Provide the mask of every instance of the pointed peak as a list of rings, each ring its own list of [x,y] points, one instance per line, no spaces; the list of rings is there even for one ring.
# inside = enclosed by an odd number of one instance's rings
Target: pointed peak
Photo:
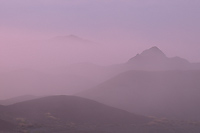
[[[156,46],[154,46],[152,47],[148,49],[151,50],[149,49],[153,50],[158,50],[162,51]]]
[[[84,43],[93,43],[91,41],[87,40],[75,35],[71,34],[69,35],[61,36],[57,36],[51,39],[51,40],[64,42],[77,43],[81,43],[79,42]]]
[[[129,63],[133,62],[137,60],[138,61],[145,61],[150,60],[148,61],[152,60],[150,61],[155,60],[162,60],[167,58],[167,57],[158,47],[154,46],[155,47],[152,47],[143,51],[141,54],[138,54],[129,60],[128,63]]]
[[[148,49],[143,51],[140,55],[143,56],[154,57],[158,56],[156,57],[166,57],[166,56],[158,47],[154,46],[155,47],[152,47]]]
[[[154,52],[158,51],[163,52],[156,46],[154,46],[150,48],[145,50],[146,51],[156,51]]]

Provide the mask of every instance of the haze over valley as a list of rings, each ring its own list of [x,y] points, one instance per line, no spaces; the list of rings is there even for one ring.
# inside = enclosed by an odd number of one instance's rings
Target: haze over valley
[[[200,133],[200,127],[200,52],[199,38],[200,30],[199,24],[200,2],[197,0],[192,1],[186,0],[142,0],[64,0],[38,0],[32,1],[22,0],[18,1],[14,0],[0,0],[0,36],[0,133]]]

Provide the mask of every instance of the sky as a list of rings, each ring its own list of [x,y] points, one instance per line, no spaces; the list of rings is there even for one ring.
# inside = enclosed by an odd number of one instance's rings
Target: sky
[[[200,40],[199,36],[200,32],[200,0],[119,0],[33,0],[0,0],[0,40],[1,52],[7,50],[5,54],[0,57],[1,62],[13,57],[12,52],[8,49],[7,41],[48,39],[56,36],[73,34],[86,39],[91,40],[107,48],[109,53],[105,54],[109,60],[105,61],[106,64],[119,63],[125,61],[146,49],[153,46],[157,46],[170,57],[175,56],[179,56],[187,59],[192,62],[200,62]],[[99,61],[100,64],[104,62],[103,61]],[[21,53],[20,49],[17,53]]]

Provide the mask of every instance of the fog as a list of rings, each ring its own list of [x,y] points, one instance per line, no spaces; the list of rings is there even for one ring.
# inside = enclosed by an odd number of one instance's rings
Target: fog
[[[184,129],[186,123],[187,131],[194,128],[197,133],[200,129],[199,105],[200,53],[199,37],[200,31],[200,2],[196,0],[191,1],[187,0],[114,0],[38,0],[31,1],[23,0],[18,1],[14,0],[0,0],[0,115],[0,125],[5,121],[15,125],[18,122],[13,122],[12,119],[26,117],[30,124],[32,122],[46,124],[50,127],[53,125],[55,129],[59,128],[53,124],[46,117],[50,117],[62,125],[66,121],[70,127],[84,129],[84,124],[77,126],[74,122],[80,121],[86,124],[88,129],[98,127],[98,131],[121,131],[136,131],[141,128],[141,123],[146,126],[144,129],[151,129],[148,125],[154,125],[159,123],[161,118],[167,126],[183,122],[181,124],[176,125],[177,131]],[[121,126],[119,130],[117,125],[113,126],[115,130],[107,129],[106,124],[114,125],[114,120],[120,123],[129,124]],[[133,130],[133,127],[129,128],[132,124],[139,127]],[[101,126],[94,125],[89,122],[99,123]],[[155,125],[160,129],[165,130],[159,125]],[[71,112],[70,120],[66,119]],[[30,109],[36,110],[34,115]],[[36,119],[32,116],[41,116]],[[176,121],[171,124],[171,119]],[[105,124],[105,120],[111,122]],[[66,127],[61,130],[67,131]],[[24,115],[22,112],[28,112]],[[101,115],[109,118],[104,117],[100,118]],[[44,107],[41,103],[46,104]],[[53,104],[49,103],[49,99]],[[68,106],[71,110],[67,110]],[[66,109],[68,113],[64,113]],[[193,128],[194,125],[198,127]]]
[[[196,0],[192,2],[185,0],[166,1],[150,0],[141,1],[137,0],[131,1],[130,0],[124,1],[118,0],[112,1],[97,1],[87,0],[65,1],[61,0],[57,1],[50,0],[50,1],[41,0],[35,1],[30,1],[22,0],[17,2],[13,0],[9,1],[1,0],[0,5],[0,16],[1,20],[0,24],[1,50],[1,64],[5,66],[7,61],[14,60],[12,57],[16,54],[16,56],[23,56],[18,54],[24,52],[24,55],[29,51],[34,44],[27,40],[47,40],[59,36],[66,36],[72,34],[84,39],[98,43],[95,47],[103,46],[104,48],[100,55],[96,54],[100,57],[91,60],[86,56],[83,58],[67,60],[65,62],[84,62],[91,61],[104,65],[105,63],[109,65],[123,62],[138,53],[142,52],[143,50],[156,45],[164,51],[168,56],[180,56],[194,62],[199,62],[199,40],[198,36],[199,32],[199,7],[200,3]],[[8,45],[4,40],[8,40],[17,45],[18,49]],[[48,59],[53,61],[58,60],[63,61],[62,52],[61,55],[55,55],[61,58]],[[37,56],[36,52],[32,51],[26,58],[35,59],[29,56]],[[78,53],[80,51],[72,49],[66,52]],[[26,57],[19,57],[19,60],[23,63]],[[27,47],[18,46],[20,44],[26,44]],[[25,40],[29,42],[16,42],[16,40],[21,41]],[[40,45],[39,49],[43,49],[44,46]],[[46,48],[47,56],[49,51]],[[86,48],[91,49],[87,45]],[[46,52],[41,50],[44,54]],[[15,65],[11,63],[8,65]],[[183,47],[186,50],[182,50]]]

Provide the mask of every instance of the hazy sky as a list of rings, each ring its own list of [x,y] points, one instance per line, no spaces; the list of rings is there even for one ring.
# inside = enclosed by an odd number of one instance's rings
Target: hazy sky
[[[10,39],[44,39],[53,37],[59,35],[63,35],[74,34],[87,39],[107,45],[108,49],[113,49],[113,57],[117,55],[122,58],[116,59],[112,59],[118,63],[135,55],[143,50],[156,45],[161,49],[169,56],[173,56],[177,55],[193,61],[200,61],[200,37],[199,39],[200,31],[200,0],[0,0],[0,38],[2,47],[5,47],[3,40]]]

